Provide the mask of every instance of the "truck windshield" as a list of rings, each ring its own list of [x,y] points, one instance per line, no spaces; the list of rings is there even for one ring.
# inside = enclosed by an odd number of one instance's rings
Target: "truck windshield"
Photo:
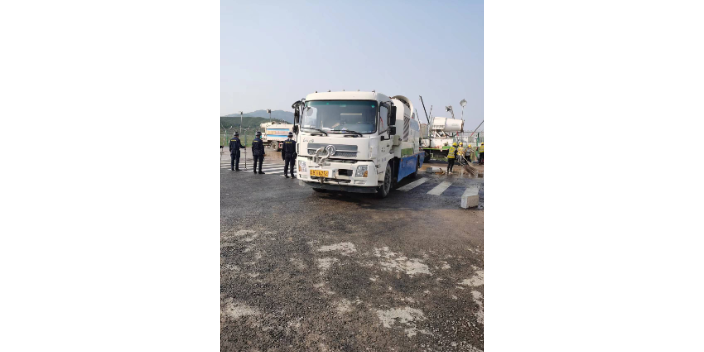
[[[376,131],[376,115],[378,104],[376,101],[308,101],[302,118],[301,128],[308,128],[321,129],[325,131],[343,131],[348,130],[363,133],[372,133]]]

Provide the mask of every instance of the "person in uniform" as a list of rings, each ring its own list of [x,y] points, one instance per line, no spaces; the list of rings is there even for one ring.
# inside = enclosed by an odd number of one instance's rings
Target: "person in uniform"
[[[295,178],[294,173],[294,162],[296,158],[296,141],[292,140],[293,133],[289,131],[287,140],[283,142],[282,153],[282,158],[285,162],[284,171],[284,177],[289,178],[288,173],[288,169],[290,165],[291,178]]]
[[[454,165],[457,154],[457,142],[453,143],[449,150],[447,158],[448,158],[448,162],[447,173],[450,174]]]
[[[245,148],[241,143],[239,139],[239,133],[235,132],[233,137],[229,143],[229,147],[231,158],[231,171],[240,171],[239,166],[240,150]]]
[[[262,170],[263,159],[265,154],[264,151],[264,144],[261,138],[261,132],[258,131],[255,138],[252,143],[252,153],[254,161],[253,163],[254,167],[254,173],[257,174],[257,164],[258,162],[259,170],[258,174],[266,174]]]

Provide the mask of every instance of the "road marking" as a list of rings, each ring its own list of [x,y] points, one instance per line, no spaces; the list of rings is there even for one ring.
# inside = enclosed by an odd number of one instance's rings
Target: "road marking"
[[[269,175],[277,175],[284,178],[284,168],[285,164],[263,163],[262,165],[262,169],[257,171],[262,171]],[[221,161],[221,169],[230,169],[230,163],[229,161],[226,163]],[[247,171],[253,170],[253,163],[248,159]],[[294,175],[298,176],[298,171],[294,168]],[[240,167],[244,167],[243,161],[241,159],[240,163]]]
[[[266,172],[284,172],[283,167],[269,168],[264,167],[264,168],[261,169]]]
[[[448,188],[452,185],[452,183],[447,181],[444,181],[438,185],[428,192],[427,193],[427,194],[434,195],[440,195]]]
[[[274,174],[279,173],[283,173],[284,171],[283,169],[277,170],[279,169],[272,171],[271,170],[270,173]],[[290,173],[291,171],[292,170],[287,170],[287,173]],[[269,172],[269,171],[264,170],[265,172]],[[294,171],[294,173],[298,173],[296,172]]]
[[[424,178],[419,179],[397,189],[397,190],[402,191],[409,191],[418,186],[426,182],[429,179],[424,177]]]

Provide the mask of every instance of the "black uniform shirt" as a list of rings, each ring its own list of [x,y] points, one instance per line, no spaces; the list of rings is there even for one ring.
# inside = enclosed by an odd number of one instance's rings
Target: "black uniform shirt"
[[[287,139],[287,140],[283,142],[282,154],[282,158],[289,157],[294,157],[295,159],[296,153],[296,143],[295,141],[291,139]]]
[[[229,146],[230,152],[233,153],[240,151],[238,150],[245,147],[240,143],[240,141],[238,137],[233,137],[230,141]]]
[[[257,137],[253,140],[252,145],[252,152],[253,156],[260,156],[264,155],[264,146],[263,142],[260,137]]]

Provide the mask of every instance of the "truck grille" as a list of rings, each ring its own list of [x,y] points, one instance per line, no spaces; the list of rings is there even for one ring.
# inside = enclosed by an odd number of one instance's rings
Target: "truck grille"
[[[357,151],[358,149],[356,145],[333,144],[332,144],[338,152],[339,151]],[[309,149],[316,149],[330,145],[331,144],[321,143],[309,143],[308,146]]]
[[[336,151],[335,155],[332,157],[355,157],[357,156],[357,152],[356,152]],[[309,153],[307,154],[312,155],[315,153],[316,149],[310,149],[309,147],[308,152]]]
[[[339,184],[347,184],[351,183],[351,180],[339,179],[323,178],[326,182],[326,183]],[[320,180],[321,178],[319,177],[311,177],[312,180]]]

